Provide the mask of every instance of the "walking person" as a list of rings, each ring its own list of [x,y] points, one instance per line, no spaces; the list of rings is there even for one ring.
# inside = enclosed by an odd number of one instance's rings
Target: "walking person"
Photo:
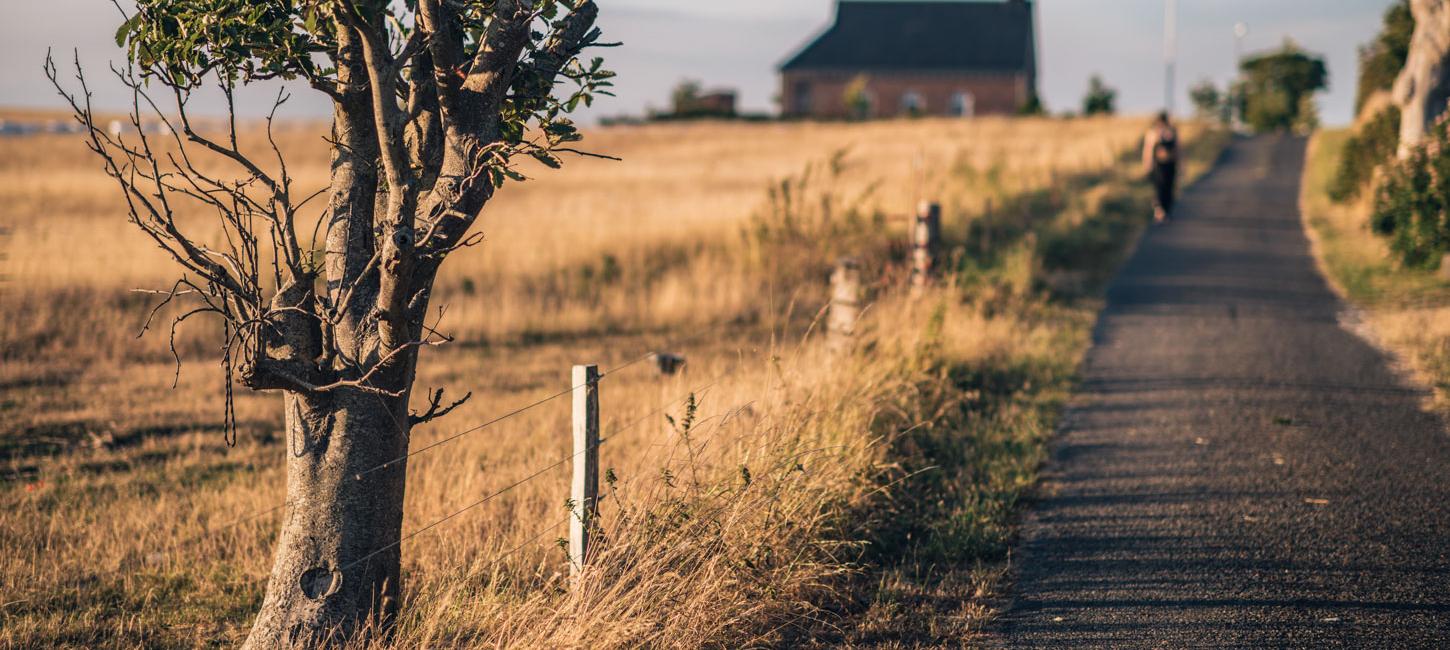
[[[1154,187],[1154,219],[1158,224],[1167,221],[1171,215],[1175,198],[1179,143],[1177,131],[1166,112],[1160,112],[1148,131],[1144,139],[1143,158],[1144,170]]]

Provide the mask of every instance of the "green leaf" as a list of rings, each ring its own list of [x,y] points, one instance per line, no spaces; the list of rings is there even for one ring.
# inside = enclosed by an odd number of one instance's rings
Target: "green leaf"
[[[128,36],[140,22],[141,14],[139,13],[130,17],[120,25],[115,33],[115,42],[118,47],[124,47]]]
[[[534,151],[529,154],[541,163],[553,169],[559,169],[562,165],[561,161],[556,157],[546,151]]]

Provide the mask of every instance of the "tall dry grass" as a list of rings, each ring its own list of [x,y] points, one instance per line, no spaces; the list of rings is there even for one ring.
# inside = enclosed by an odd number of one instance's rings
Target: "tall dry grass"
[[[691,326],[720,314],[749,310],[762,288],[716,281],[735,277],[720,267],[736,261],[742,222],[760,209],[767,186],[839,151],[848,152],[839,185],[872,189],[865,209],[896,215],[910,213],[920,198],[951,196],[948,208],[974,212],[988,197],[1048,185],[1053,177],[1106,166],[1139,135],[1132,121],[1086,120],[1067,122],[986,119],[967,121],[930,120],[857,124],[693,124],[603,129],[587,135],[589,148],[624,160],[571,159],[563,170],[525,169],[534,180],[506,188],[487,208],[480,224],[488,242],[449,258],[435,300],[451,306],[447,325],[464,338],[500,340],[536,332],[573,332],[597,328],[597,322]],[[176,275],[171,262],[127,222],[115,191],[83,144],[72,135],[0,140],[0,203],[9,206],[0,223],[12,232],[4,266],[8,308],[34,312],[37,317],[0,325],[0,341],[15,341],[5,348],[43,351],[69,318],[98,319],[86,330],[103,335],[138,328],[141,297],[125,295],[126,289],[167,287]],[[324,186],[329,173],[321,127],[293,124],[276,133],[301,197]],[[950,184],[957,169],[981,169],[994,185],[956,194]],[[211,227],[210,212],[192,205],[187,230],[205,238]],[[254,130],[243,135],[242,148],[270,161],[264,136]],[[104,309],[78,312],[66,302],[102,302]],[[118,338],[107,341],[108,355],[132,348]],[[572,292],[593,294],[592,305],[576,299],[559,309]],[[609,283],[608,278],[631,274],[649,282]],[[123,318],[125,327],[101,327],[105,318]],[[58,343],[74,351],[80,341]]]
[[[438,301],[450,305],[443,328],[461,334],[460,345],[424,354],[417,385],[472,390],[476,398],[450,418],[414,431],[415,450],[564,387],[570,363],[625,364],[644,350],[666,348],[689,357],[685,375],[662,379],[638,363],[608,376],[602,385],[607,481],[602,549],[579,587],[568,589],[566,560],[553,541],[564,532],[567,464],[509,486],[569,456],[567,405],[558,399],[410,459],[405,534],[463,513],[405,542],[404,618],[388,643],[406,647],[474,646],[731,647],[856,638],[846,629],[864,566],[892,555],[971,563],[1001,556],[1012,498],[1031,484],[1056,403],[1067,388],[1095,308],[1092,299],[1060,303],[1056,296],[1109,267],[1143,219],[1122,179],[1141,123],[1131,120],[922,121],[850,125],[676,125],[599,130],[586,141],[625,162],[583,161],[502,192],[484,220],[491,242],[448,263]],[[0,403],[5,478],[0,492],[0,646],[232,646],[259,604],[283,491],[276,397],[243,395],[236,405],[245,433],[234,449],[220,443],[220,375],[210,366],[207,334],[192,332],[177,389],[162,341],[128,338],[146,303],[126,289],[165,281],[171,268],[124,226],[114,199],[73,141],[1,140],[0,194],[26,211],[10,213]],[[890,291],[903,215],[918,196],[941,196],[957,251],[956,282],[914,302]],[[842,251],[863,254],[883,283],[855,354],[828,358],[814,341],[826,267]],[[283,136],[297,176],[320,182],[326,170],[314,133],[300,128]],[[954,639],[971,632],[990,571],[951,583],[966,610],[949,616]],[[910,626],[910,618],[881,598],[864,606],[870,629]],[[901,592],[928,589],[913,568],[882,578]]]

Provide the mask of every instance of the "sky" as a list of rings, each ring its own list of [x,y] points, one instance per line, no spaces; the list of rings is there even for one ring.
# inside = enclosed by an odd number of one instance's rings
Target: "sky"
[[[601,24],[607,40],[623,42],[620,47],[599,52],[619,75],[616,99],[606,98],[585,116],[586,121],[607,115],[640,114],[650,107],[665,108],[672,87],[684,79],[698,80],[706,86],[737,89],[743,110],[774,112],[777,87],[776,67],[829,25],[836,0],[601,0]],[[1384,11],[1394,0],[1179,0],[1176,105],[1180,112],[1188,111],[1187,87],[1203,79],[1224,83],[1234,72],[1234,25],[1242,21],[1250,27],[1242,46],[1247,53],[1277,47],[1288,37],[1327,59],[1331,88],[1319,98],[1324,123],[1341,124],[1351,121],[1358,47],[1374,38]],[[1077,110],[1092,74],[1099,74],[1119,92],[1119,111],[1130,113],[1154,112],[1164,106],[1164,0],[1038,0],[1040,91],[1050,111]],[[125,98],[114,81],[105,78],[107,63],[123,59],[112,38],[120,16],[108,0],[1,0],[9,10],[0,28],[0,107],[59,108],[59,100],[40,70],[48,46],[68,62],[72,50],[78,50],[101,108],[124,108]],[[301,87],[281,113],[288,118],[322,117],[329,113],[324,97]],[[240,99],[243,112],[261,115],[277,92],[276,86],[251,90]],[[219,110],[214,100],[202,108]]]

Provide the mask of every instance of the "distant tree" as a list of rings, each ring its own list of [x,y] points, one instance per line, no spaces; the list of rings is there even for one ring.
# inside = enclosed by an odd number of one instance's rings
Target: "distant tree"
[[[235,432],[231,396],[234,385],[279,394],[285,427],[286,500],[269,581],[244,649],[338,645],[361,630],[387,630],[399,609],[403,508],[411,429],[452,411],[440,388],[417,413],[409,409],[420,349],[447,341],[426,320],[437,274],[451,253],[481,241],[473,225],[505,182],[523,180],[517,165],[526,158],[556,168],[582,137],[567,115],[610,86],[601,59],[579,59],[583,50],[598,44],[597,5],[590,0],[273,0],[138,0],[116,34],[128,62],[113,69],[133,101],[132,128],[113,134],[90,108],[91,91],[77,61],[74,88],[64,83],[49,56],[44,71],[70,105],[101,165],[126,201],[129,220],[176,263],[180,277],[161,298],[178,309],[171,329],[196,316],[216,318],[219,327],[228,437]],[[227,99],[254,81],[282,78],[313,89],[332,104],[331,174],[326,192],[301,197],[280,148],[269,140],[254,151],[239,142],[234,114],[219,130],[194,128],[188,101],[204,88],[219,88]],[[156,122],[161,132],[139,126]]]
[[[671,102],[674,115],[679,116],[688,116],[698,110],[703,89],[701,81],[686,79],[678,83],[673,90],[671,96]]]
[[[1084,116],[1091,116],[1100,114],[1109,115],[1115,114],[1117,91],[1107,86],[1099,75],[1094,74],[1090,79],[1088,91],[1083,100],[1083,108],[1082,112]]]
[[[1211,80],[1205,79],[1189,89],[1189,95],[1198,115],[1201,119],[1227,122],[1229,114],[1228,110],[1229,104],[1227,93],[1222,92]]]
[[[1034,90],[1029,95],[1027,99],[1022,105],[1018,107],[1017,114],[1021,116],[1040,116],[1048,114],[1046,108],[1037,92]]]
[[[1276,51],[1245,59],[1241,65],[1243,76],[1243,117],[1250,127],[1259,132],[1290,129],[1303,126],[1309,117],[1303,113],[1312,106],[1313,94],[1327,87],[1327,69],[1321,57],[1304,52],[1291,41],[1286,41],[1283,47]]]
[[[869,89],[870,78],[863,74],[853,77],[847,84],[843,92],[842,99],[847,117],[854,120],[864,120],[872,118],[873,104]]]
[[[1361,111],[1369,97],[1378,91],[1389,91],[1407,60],[1411,40],[1416,22],[1408,0],[1400,0],[1385,11],[1381,31],[1373,42],[1362,47],[1359,52],[1360,65],[1355,107],[1357,114]]]

